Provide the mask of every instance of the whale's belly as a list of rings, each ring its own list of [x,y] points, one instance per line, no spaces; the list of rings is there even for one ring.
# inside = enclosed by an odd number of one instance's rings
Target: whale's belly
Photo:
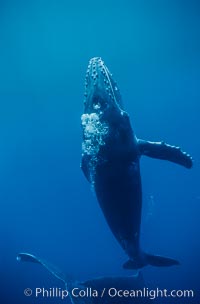
[[[100,205],[109,226],[115,236],[122,246],[123,240],[133,241],[139,239],[141,215],[142,194],[141,193],[141,182],[139,166],[139,162],[119,163],[113,163],[109,162],[96,167],[95,182],[95,191]]]

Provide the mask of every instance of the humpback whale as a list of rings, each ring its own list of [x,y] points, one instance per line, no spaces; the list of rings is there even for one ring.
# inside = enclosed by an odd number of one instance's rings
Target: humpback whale
[[[147,265],[158,266],[170,266],[180,264],[177,260],[170,258],[143,252],[140,244],[140,235],[142,200],[142,193],[140,171],[140,157],[143,155],[159,159],[167,160],[183,166],[187,168],[191,168],[193,163],[192,157],[178,147],[170,145],[164,142],[152,142],[137,138],[131,126],[129,115],[124,109],[120,92],[118,86],[109,70],[100,57],[95,57],[90,60],[86,74],[85,83],[85,87],[84,112],[81,118],[83,138],[81,167],[85,176],[92,186],[96,194],[97,199],[107,222],[113,234],[130,259],[122,265],[126,269],[138,269]]]
[[[148,290],[147,286],[145,283],[141,272],[138,271],[135,275],[127,276],[116,276],[91,278],[90,280],[79,281],[75,279],[70,275],[66,274],[59,270],[56,267],[45,260],[38,257],[29,253],[19,253],[17,256],[17,260],[23,262],[27,262],[39,264],[45,268],[48,272],[62,282],[63,285],[63,282],[65,287],[64,294],[60,288],[52,288],[54,295],[60,296],[61,299],[68,300],[64,298],[69,298],[71,304],[105,304],[107,303],[114,304],[118,303],[123,304],[146,304],[152,302],[151,298],[147,296],[147,297],[141,295],[140,292],[146,292],[143,290]],[[124,296],[123,292],[128,290],[134,294],[131,296]],[[92,290],[95,291],[95,296],[88,294],[88,290]],[[114,290],[118,291],[116,295],[112,297]],[[139,296],[134,295],[138,289],[139,291]],[[77,292],[81,292],[79,296],[77,296]],[[46,290],[45,294],[48,294],[48,290]],[[63,293],[63,299],[61,292]]]

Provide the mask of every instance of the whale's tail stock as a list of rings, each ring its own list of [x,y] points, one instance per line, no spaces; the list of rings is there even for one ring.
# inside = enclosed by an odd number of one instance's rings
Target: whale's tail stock
[[[123,268],[126,269],[138,269],[148,265],[159,267],[167,267],[176,265],[180,265],[179,261],[176,260],[171,258],[165,257],[159,255],[155,255],[149,254],[142,252],[139,257],[140,258],[134,259],[130,259],[126,262],[123,264]]]

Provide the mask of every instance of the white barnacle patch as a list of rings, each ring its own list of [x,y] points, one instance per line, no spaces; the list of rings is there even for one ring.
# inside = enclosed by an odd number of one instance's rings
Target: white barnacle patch
[[[91,181],[93,184],[94,180],[95,169],[99,158],[98,153],[101,147],[101,146],[105,145],[105,138],[108,133],[108,126],[107,124],[100,121],[100,116],[96,113],[93,113],[89,114],[84,114],[81,116],[81,120],[83,129],[83,135],[84,139],[82,145],[82,153],[88,155],[90,158],[89,166]]]
[[[105,123],[100,122],[99,115],[95,113],[90,113],[92,114],[83,114],[81,117],[82,124],[84,136],[84,140],[82,148],[84,154],[85,153],[91,156],[96,156],[101,146],[105,144],[105,140],[104,142],[105,137],[108,132],[108,125]]]
[[[94,110],[99,110],[101,107],[100,103],[95,104],[93,106]]]

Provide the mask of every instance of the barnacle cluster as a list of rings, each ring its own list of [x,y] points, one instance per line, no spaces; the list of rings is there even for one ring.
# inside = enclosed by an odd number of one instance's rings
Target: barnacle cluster
[[[92,186],[94,186],[94,179],[96,166],[99,161],[99,158],[98,153],[101,147],[101,146],[105,145],[105,138],[108,133],[108,126],[105,122],[101,122],[100,119],[99,115],[96,113],[92,113],[90,114],[83,114],[81,117],[81,121],[83,130],[83,134],[82,153],[85,155],[89,156],[89,164],[90,178]]]

